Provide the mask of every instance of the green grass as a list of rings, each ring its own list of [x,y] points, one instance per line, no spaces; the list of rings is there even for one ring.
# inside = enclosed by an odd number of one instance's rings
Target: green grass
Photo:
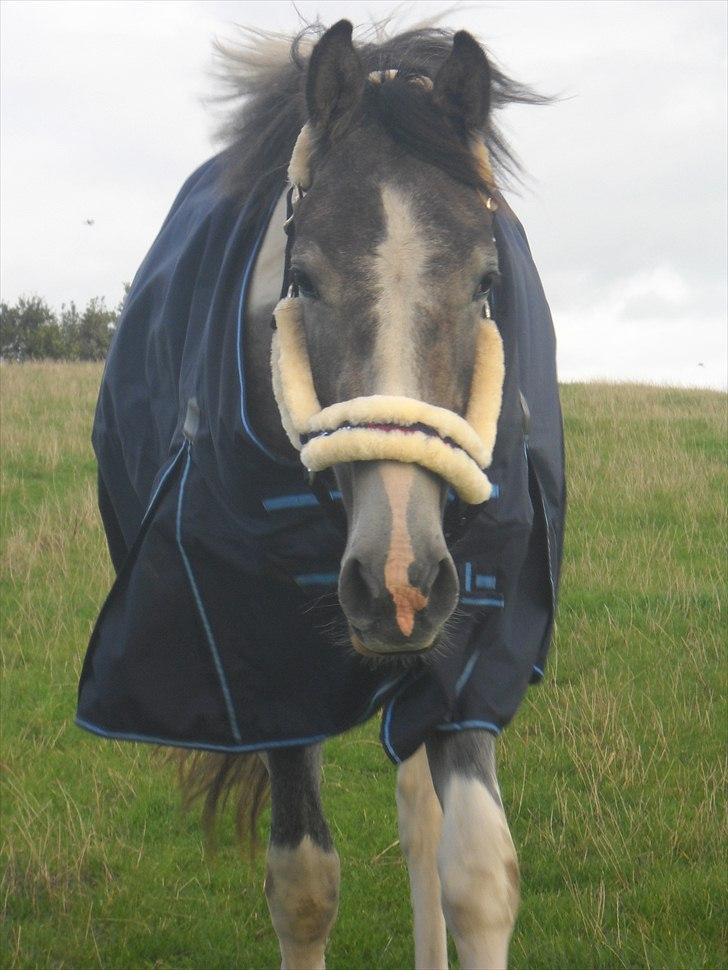
[[[726,965],[725,679],[726,398],[718,393],[632,386],[574,385],[563,388],[570,477],[570,511],[559,623],[546,684],[532,691],[501,743],[501,782],[522,869],[523,903],[512,946],[512,968],[717,968]],[[95,505],[94,464],[88,440],[100,369],[93,365],[2,366],[2,459],[3,863],[3,966],[31,968],[239,968],[278,966],[277,946],[262,894],[262,857],[250,868],[235,848],[230,821],[223,824],[218,857],[205,859],[197,818],[180,814],[172,771],[150,748],[95,740],[73,727],[75,689],[89,631],[112,577]],[[413,962],[406,872],[398,848],[393,794],[394,772],[378,747],[376,721],[327,745],[324,800],[342,860],[342,901],[328,956],[330,968],[403,968]]]

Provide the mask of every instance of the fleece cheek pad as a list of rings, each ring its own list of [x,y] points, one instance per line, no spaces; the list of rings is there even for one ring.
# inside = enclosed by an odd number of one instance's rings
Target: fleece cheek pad
[[[294,446],[300,451],[303,464],[312,472],[318,472],[341,462],[371,460],[392,460],[419,464],[445,479],[465,503],[478,504],[490,498],[491,486],[484,470],[491,462],[501,404],[504,370],[503,344],[494,320],[482,319],[477,337],[470,399],[465,418],[447,409],[403,396],[377,395],[356,398],[322,408],[317,398],[303,329],[301,299],[287,296],[275,308],[276,329],[273,336],[271,359],[273,386],[283,426]]]

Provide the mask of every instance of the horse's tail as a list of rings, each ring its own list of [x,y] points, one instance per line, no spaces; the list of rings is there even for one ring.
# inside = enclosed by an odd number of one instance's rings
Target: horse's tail
[[[214,849],[215,824],[218,817],[230,800],[234,806],[236,832],[241,845],[247,845],[252,855],[258,844],[257,825],[260,815],[267,803],[269,795],[269,779],[268,772],[261,758],[255,753],[231,754],[220,754],[196,751],[190,752],[174,751],[170,756],[177,766],[183,808],[187,810],[202,801],[202,822],[208,848]]]

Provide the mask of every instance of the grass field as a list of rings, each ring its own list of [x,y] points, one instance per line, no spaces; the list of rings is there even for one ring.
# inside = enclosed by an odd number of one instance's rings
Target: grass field
[[[522,868],[523,903],[512,946],[512,968],[718,968],[726,965],[725,679],[726,397],[718,393],[629,386],[575,385],[563,389],[570,476],[570,512],[558,632],[545,685],[533,690],[500,744],[502,787]],[[90,627],[112,579],[96,508],[89,432],[100,369],[96,365],[2,366],[3,573],[2,585],[3,935],[2,966],[31,968],[259,968],[278,966],[277,946],[262,893],[262,858],[251,869],[234,846],[230,821],[223,825],[217,859],[206,859],[196,817],[179,813],[172,771],[147,747],[101,741],[82,733],[72,724],[78,675]],[[396,842],[392,768],[378,747],[376,721],[327,745],[325,802],[344,871],[340,915],[329,949],[330,968],[403,968],[413,964],[406,872]]]

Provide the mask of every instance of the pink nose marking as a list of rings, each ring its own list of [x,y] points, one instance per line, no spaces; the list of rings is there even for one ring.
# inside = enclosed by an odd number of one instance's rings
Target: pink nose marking
[[[422,594],[420,590],[415,587],[409,586],[388,587],[395,603],[397,625],[405,636],[409,637],[413,631],[415,620],[415,613],[425,608],[428,602],[428,598]]]
[[[414,477],[414,470],[404,465],[387,463],[380,468],[391,511],[392,523],[390,542],[384,572],[385,584],[395,604],[396,622],[401,632],[407,637],[411,636],[415,623],[415,614],[427,606],[428,598],[418,589],[410,584],[408,577],[409,567],[415,558],[407,523],[407,510]]]

